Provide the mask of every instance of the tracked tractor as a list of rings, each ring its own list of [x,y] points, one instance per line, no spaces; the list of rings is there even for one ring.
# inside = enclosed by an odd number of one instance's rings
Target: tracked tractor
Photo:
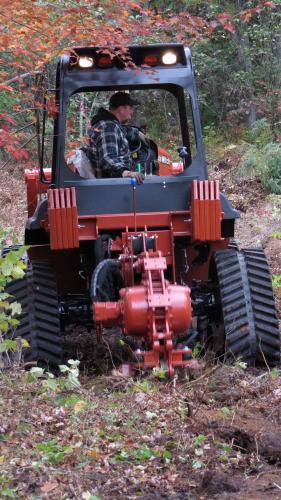
[[[232,361],[239,358],[250,365],[260,364],[277,365],[280,359],[280,342],[277,317],[268,265],[262,249],[253,248],[241,250],[233,243],[235,224],[239,214],[220,190],[218,181],[208,180],[192,62],[189,49],[179,44],[129,46],[127,52],[116,50],[112,53],[100,47],[78,48],[62,56],[57,68],[55,91],[56,112],[50,141],[50,124],[44,116],[40,167],[26,171],[28,211],[24,241],[28,246],[28,263],[25,278],[8,284],[8,290],[23,306],[16,335],[26,339],[30,345],[25,354],[26,359],[56,365],[63,361],[62,330],[66,323],[92,325],[92,333],[100,342],[110,328],[120,328],[125,339],[133,340],[131,369],[145,370],[163,368],[171,378],[177,369],[191,364],[192,348],[198,341],[206,349],[211,348],[219,358]],[[101,178],[83,176],[70,160],[86,141],[88,120],[98,106],[104,105],[115,91],[127,91],[142,104],[132,126],[144,129],[150,139],[146,148],[137,142],[131,146],[132,157],[145,176],[143,184],[138,186],[123,178]],[[161,166],[156,171],[155,162]]]

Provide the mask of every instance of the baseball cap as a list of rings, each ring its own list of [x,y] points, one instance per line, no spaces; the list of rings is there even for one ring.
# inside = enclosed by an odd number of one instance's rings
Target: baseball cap
[[[110,97],[109,103],[109,107],[113,109],[115,109],[120,106],[127,106],[125,105],[133,106],[141,104],[136,100],[132,99],[128,93],[124,92],[118,92],[114,94]]]

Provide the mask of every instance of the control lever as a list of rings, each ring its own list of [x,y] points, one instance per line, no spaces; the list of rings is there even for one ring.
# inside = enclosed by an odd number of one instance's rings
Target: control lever
[[[136,216],[136,188],[137,182],[135,178],[131,178],[132,193],[133,203],[134,222],[134,228],[135,232],[137,231]]]

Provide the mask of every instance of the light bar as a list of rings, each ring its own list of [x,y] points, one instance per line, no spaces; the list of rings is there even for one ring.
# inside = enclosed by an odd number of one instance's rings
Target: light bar
[[[163,64],[167,65],[171,65],[176,63],[177,61],[177,55],[173,52],[167,52],[162,56],[162,60]]]
[[[93,66],[94,65],[94,61],[93,58],[84,56],[85,57],[79,57],[78,64],[81,68],[89,68]]]

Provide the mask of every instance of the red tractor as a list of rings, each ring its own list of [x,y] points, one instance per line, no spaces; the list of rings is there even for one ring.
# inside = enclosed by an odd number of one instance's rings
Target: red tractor
[[[92,323],[94,333],[99,340],[109,327],[120,327],[125,338],[135,338],[132,369],[163,368],[171,378],[176,368],[191,364],[192,348],[196,342],[231,360],[238,358],[250,364],[277,365],[280,359],[280,342],[278,324],[269,270],[263,250],[255,248],[240,250],[233,241],[235,221],[239,215],[219,189],[219,182],[208,180],[192,63],[189,49],[179,44],[128,46],[127,58],[132,66],[130,70],[118,51],[113,56],[99,47],[77,48],[71,54],[63,56],[58,64],[55,91],[57,111],[54,121],[52,145],[52,159],[48,160],[50,144],[46,137],[51,128],[44,118],[40,168],[26,171],[28,210],[24,244],[29,245],[27,274],[24,279],[11,282],[7,289],[22,305],[22,312],[16,334],[28,340],[25,359],[57,365],[63,361],[61,342],[62,323]],[[84,177],[67,161],[74,145],[82,144],[86,129],[83,119],[99,104],[104,104],[112,93],[120,90],[128,92],[142,103],[138,121],[144,121],[151,138],[146,148],[138,144],[132,147],[132,156],[146,175],[141,186],[131,185],[129,179]],[[153,176],[153,166],[158,158],[160,170]],[[157,144],[162,133],[164,144]]]

